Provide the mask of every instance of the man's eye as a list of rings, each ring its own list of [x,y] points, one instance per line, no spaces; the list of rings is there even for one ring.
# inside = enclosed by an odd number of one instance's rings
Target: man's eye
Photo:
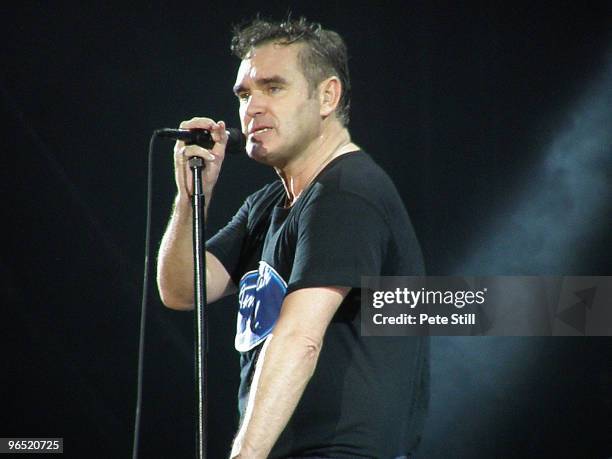
[[[270,86],[268,89],[271,94],[274,94],[280,92],[282,88],[279,86]]]
[[[248,101],[250,94],[245,92],[243,93],[238,94],[238,97],[240,101]]]

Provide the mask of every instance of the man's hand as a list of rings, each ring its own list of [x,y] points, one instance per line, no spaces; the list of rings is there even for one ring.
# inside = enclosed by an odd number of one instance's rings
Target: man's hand
[[[202,173],[205,198],[205,215],[224,159],[227,140],[226,128],[223,121],[215,122],[208,118],[194,118],[180,123],[180,128],[185,129],[201,128],[209,130],[215,143],[212,149],[207,150],[196,145],[187,146],[182,142],[177,142],[174,151],[175,175],[178,192],[175,202],[172,216],[162,240],[159,251],[157,269],[157,282],[162,302],[170,308],[183,310],[193,308],[194,295],[193,286],[192,216],[191,201],[193,182],[193,175],[188,163],[188,157],[198,156],[205,161],[205,167]],[[215,256],[207,252],[206,259],[207,302],[211,303],[235,290],[230,277],[223,265]]]
[[[188,121],[183,121],[180,125],[180,129],[205,129],[211,132],[211,136],[215,143],[212,149],[208,150],[196,145],[192,145],[186,146],[184,142],[177,141],[174,148],[175,178],[178,190],[178,196],[179,204],[189,204],[193,191],[193,181],[192,172],[189,166],[188,159],[196,155],[205,161],[205,167],[203,171],[203,184],[206,204],[210,201],[213,189],[217,181],[225,154],[225,150],[228,138],[224,121],[216,122],[208,118],[193,118]]]

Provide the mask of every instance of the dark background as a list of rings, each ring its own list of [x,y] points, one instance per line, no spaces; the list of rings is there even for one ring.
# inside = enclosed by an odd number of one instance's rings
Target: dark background
[[[147,148],[153,129],[173,126],[193,116],[210,116],[238,126],[237,105],[231,93],[238,61],[229,54],[230,26],[259,12],[280,19],[289,9],[340,32],[348,42],[353,86],[351,129],[354,140],[372,154],[396,182],[420,238],[430,274],[501,274],[612,275],[610,104],[611,8],[603,2],[564,4],[417,2],[268,2],[261,4],[156,1],[129,5],[122,3],[17,2],[2,7],[0,91],[3,154],[2,181],[5,222],[0,264],[2,327],[0,385],[0,436],[64,436],[66,457],[129,457],[132,440],[144,245]],[[557,457],[612,457],[612,343],[609,338],[508,338],[444,337],[432,339],[432,402],[420,458]],[[148,313],[140,457],[193,457],[192,315],[164,309],[152,284]],[[238,356],[233,350],[234,306],[231,298],[210,309],[210,458],[225,457],[235,428]],[[239,156],[227,159],[212,205],[208,230],[214,232],[230,218],[247,194],[275,177],[270,171]],[[174,192],[170,142],[156,143],[152,228],[155,250],[164,229]],[[550,175],[546,160],[561,155],[565,166]],[[542,201],[542,208],[524,207]]]

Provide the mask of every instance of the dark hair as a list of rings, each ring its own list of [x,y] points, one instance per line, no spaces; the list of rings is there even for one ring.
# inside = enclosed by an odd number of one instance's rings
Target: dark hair
[[[302,43],[306,45],[299,53],[298,58],[304,75],[312,92],[326,77],[335,76],[339,78],[342,88],[341,96],[336,111],[337,117],[345,127],[349,121],[350,91],[350,83],[346,45],[338,33],[325,29],[318,23],[309,22],[303,17],[297,20],[288,19],[283,22],[272,22],[258,17],[251,22],[245,25],[235,27],[230,49],[239,59],[244,59],[252,49],[260,45],[272,42],[284,45],[296,43]]]

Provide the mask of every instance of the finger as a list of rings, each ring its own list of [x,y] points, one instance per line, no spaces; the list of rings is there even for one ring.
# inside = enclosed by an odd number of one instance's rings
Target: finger
[[[189,148],[186,146],[182,146],[182,147],[176,150],[175,151],[175,158],[179,165],[184,166],[186,166],[188,161],[189,157],[198,155],[197,153],[187,150]]]
[[[185,150],[186,147],[184,145],[180,146],[178,146],[178,141],[176,146],[174,150],[175,154],[175,157],[180,158],[184,158]]]
[[[211,134],[212,138],[215,143],[220,143],[224,145],[227,143],[227,137],[228,139],[225,123],[222,121],[218,121],[220,122],[214,124],[211,129]]]
[[[194,117],[193,119],[187,120],[182,121],[179,126],[180,129],[195,129],[197,128],[202,129],[211,130],[215,123],[212,119],[208,118],[200,117]],[[179,149],[186,145],[184,141],[177,140],[175,144],[175,153]]]
[[[187,121],[183,121],[179,124],[181,129],[192,129],[197,128],[211,130],[215,123],[212,119],[208,118],[200,117],[195,117]]]
[[[174,147],[174,151],[175,155],[179,154],[183,154],[183,149],[185,148],[185,144],[184,141],[177,140],[175,143]]]
[[[212,154],[210,150],[208,150],[196,145],[190,145],[184,147],[182,153],[185,158],[188,158],[196,156],[201,158],[208,162],[213,161],[217,158]]]

